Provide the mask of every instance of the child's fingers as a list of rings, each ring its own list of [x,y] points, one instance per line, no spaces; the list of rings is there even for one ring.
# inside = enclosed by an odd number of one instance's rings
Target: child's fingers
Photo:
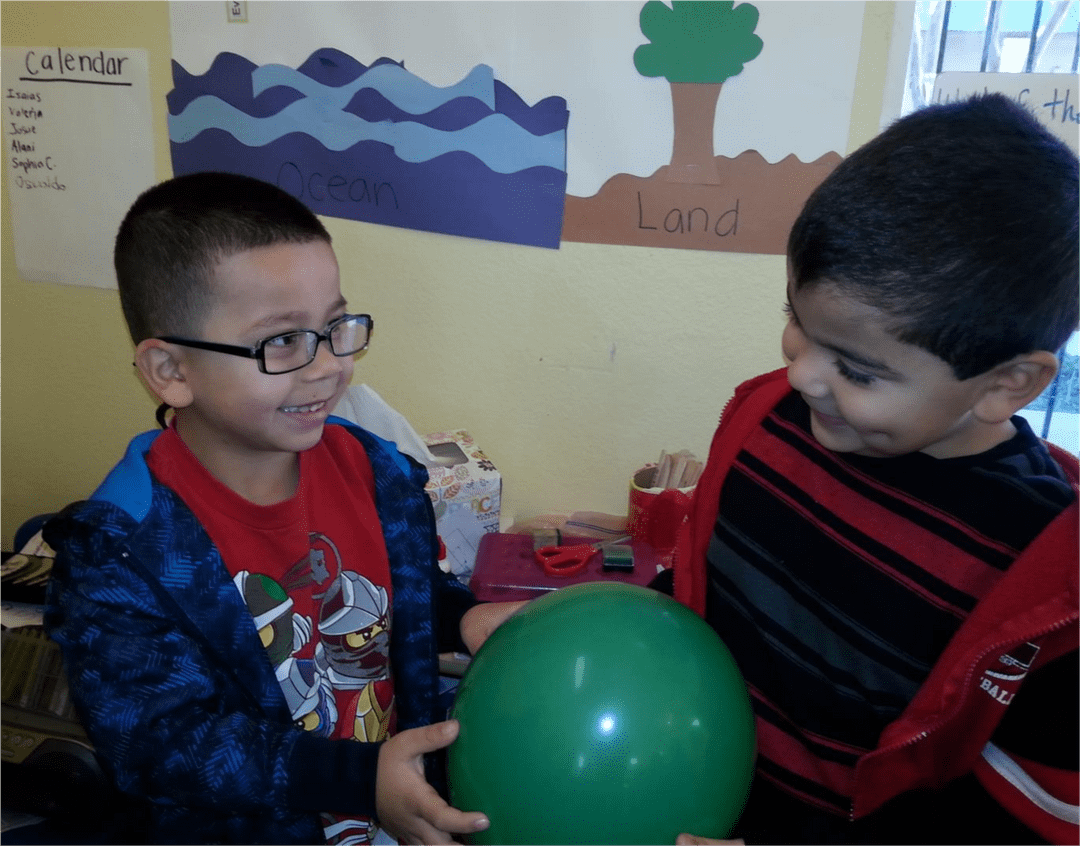
[[[412,816],[408,821],[407,831],[399,834],[399,839],[411,843],[437,844],[454,842],[453,835],[462,835],[485,830],[490,824],[486,816],[479,812],[465,812],[449,806],[430,786],[417,800]]]
[[[463,835],[486,830],[490,823],[484,814],[476,812],[463,812],[444,804],[426,816],[425,822],[430,834],[435,832],[439,837],[438,841],[430,841],[426,840],[423,842],[451,842],[449,835]]]
[[[457,721],[450,720],[400,732],[394,739],[398,748],[399,755],[406,757],[414,757],[443,748],[453,742],[457,737],[459,727]]]
[[[449,720],[423,727],[424,740],[425,746],[422,752],[432,752],[450,745],[457,738],[459,731],[459,723],[455,720]]]

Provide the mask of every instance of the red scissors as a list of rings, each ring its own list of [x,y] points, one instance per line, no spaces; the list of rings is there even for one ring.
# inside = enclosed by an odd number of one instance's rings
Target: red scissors
[[[587,564],[599,551],[595,546],[587,544],[567,546],[545,546],[535,550],[535,558],[547,575],[558,577],[568,577],[576,574],[584,570]]]

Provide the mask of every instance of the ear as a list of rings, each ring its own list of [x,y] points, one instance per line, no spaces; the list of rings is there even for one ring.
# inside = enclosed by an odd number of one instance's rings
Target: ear
[[[154,338],[144,340],[137,345],[135,352],[135,365],[148,388],[159,400],[173,408],[183,408],[191,404],[193,397],[186,375],[186,361],[181,351],[176,346]]]
[[[985,423],[1003,423],[1039,396],[1054,378],[1058,370],[1058,359],[1053,353],[1046,351],[1035,351],[1018,356],[993,368],[979,378],[986,378],[986,387],[973,408],[975,415]]]

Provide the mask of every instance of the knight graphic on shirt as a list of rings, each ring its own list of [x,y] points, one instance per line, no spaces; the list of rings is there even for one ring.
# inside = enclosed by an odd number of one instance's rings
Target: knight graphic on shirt
[[[393,712],[393,691],[389,671],[389,601],[387,591],[354,571],[342,571],[335,544],[324,535],[312,533],[310,553],[287,572],[285,578],[298,595],[295,599],[271,576],[241,571],[233,578],[252,615],[297,725],[324,737],[335,736],[370,742],[383,740],[390,735]],[[375,832],[371,821],[345,819],[325,814],[327,841],[338,843],[368,843]],[[325,591],[310,590],[326,578],[326,551],[330,551],[337,573]],[[292,611],[299,604],[317,603],[318,627],[313,627],[311,617]],[[313,645],[313,657],[302,657],[305,647]]]

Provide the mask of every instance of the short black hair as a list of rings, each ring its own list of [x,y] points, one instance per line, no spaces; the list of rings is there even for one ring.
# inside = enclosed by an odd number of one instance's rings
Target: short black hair
[[[331,241],[330,235],[315,214],[296,198],[272,184],[239,174],[207,172],[178,176],[148,189],[135,200],[121,224],[115,241],[114,262],[123,312],[134,343],[161,335],[197,333],[213,301],[215,266],[224,258],[246,250],[282,243],[304,243],[315,240]]]
[[[953,103],[929,106],[902,118],[843,160],[811,195],[790,232],[787,257],[795,289],[824,282],[891,317],[894,337],[929,351],[949,364],[957,379],[967,379],[1024,353],[1040,350],[1058,351],[1078,325],[1078,157],[1023,107],[1001,94],[988,94]]]

